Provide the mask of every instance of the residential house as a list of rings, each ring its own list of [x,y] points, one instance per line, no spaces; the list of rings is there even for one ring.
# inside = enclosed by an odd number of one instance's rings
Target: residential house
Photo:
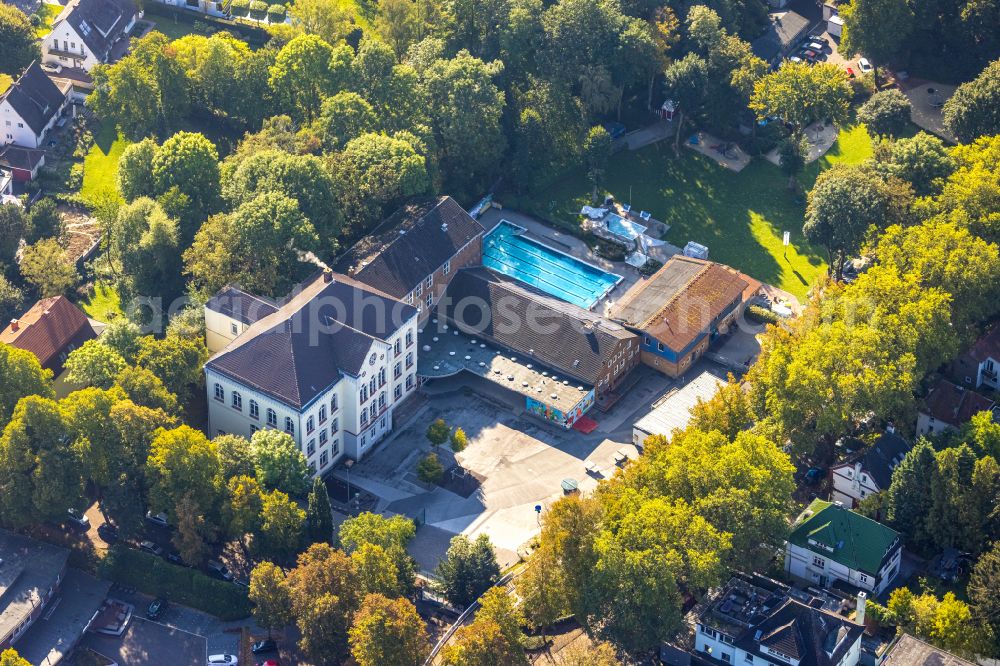
[[[781,11],[769,14],[769,24],[762,34],[751,42],[751,48],[754,54],[773,66],[777,66],[783,58],[787,56],[807,33],[811,22],[804,16],[794,11]],[[773,6],[782,7],[786,4],[788,0],[769,0]]]
[[[854,509],[862,499],[888,489],[892,479],[893,471],[912,446],[895,432],[895,428],[891,427],[861,454],[831,468],[833,483],[832,500]]]
[[[884,654],[883,659],[879,662],[880,666],[974,666],[974,663],[923,641],[907,633],[902,633]]]
[[[528,412],[569,427],[597,401],[609,397],[639,362],[639,337],[624,327],[582,308],[555,298],[526,284],[482,267],[458,269],[435,309],[437,327],[427,332],[434,336],[439,333],[448,337],[447,324],[466,335],[504,350],[505,354],[523,360],[526,370],[545,372],[546,386],[550,386],[558,375],[563,386],[572,385],[568,405],[561,405],[562,392],[542,389],[542,380],[514,382],[510,373],[493,373],[503,378],[501,383],[525,396]],[[424,343],[432,354],[441,344],[425,333]]]
[[[58,594],[60,586],[67,572],[69,550],[0,529],[0,652],[14,645],[43,613],[48,605]]]
[[[786,542],[785,569],[790,575],[809,584],[826,587],[840,581],[853,588],[869,591],[875,595],[881,594],[899,573],[902,549],[900,537],[894,530],[849,509],[838,503],[815,499],[797,519]]]
[[[231,335],[233,339],[204,364],[211,434],[233,433],[249,437],[260,428],[274,428],[292,435],[314,473],[323,476],[342,457],[359,460],[392,430],[395,408],[416,390],[417,309],[348,277],[327,270],[295,291],[281,306],[231,293],[245,308],[219,298],[208,301],[205,309],[207,336],[214,346]]]
[[[654,275],[637,283],[613,306],[610,317],[642,335],[641,359],[645,364],[671,377],[678,377],[688,370],[696,360],[702,356],[716,337],[727,332],[739,314],[743,305],[759,291],[762,284],[727,266],[691,257],[675,255]]]
[[[80,309],[63,296],[42,299],[36,303],[22,316],[13,320],[0,334],[0,342],[31,352],[37,357],[42,367],[52,371],[57,395],[65,395],[76,387],[69,383],[63,365],[69,354],[87,341],[95,338],[104,326],[90,320]]]
[[[996,391],[1000,390],[1000,324],[994,326],[982,336],[964,353],[957,358],[951,365],[949,369],[950,378],[957,384],[972,389],[982,389]]]
[[[70,0],[53,22],[51,32],[42,39],[43,61],[88,72],[96,65],[114,62],[126,52],[131,32],[141,14],[132,0]]]
[[[481,264],[483,227],[474,219],[451,197],[443,196],[429,201],[407,205],[385,220],[374,232],[357,243],[338,259],[333,268],[366,285],[417,308],[421,321],[425,320],[458,269]]]
[[[49,78],[37,61],[32,63],[10,87],[0,95],[0,147],[10,144],[29,149],[39,149],[44,146],[48,134],[57,123],[69,103],[69,96],[72,88],[68,85],[62,90]]]
[[[45,154],[43,150],[25,148],[11,144],[4,146],[0,145],[0,167],[9,171],[14,182],[27,182],[38,176],[39,169],[45,164]]]
[[[694,652],[696,656],[712,664],[771,666],[856,666],[860,659],[863,624],[851,621],[837,613],[839,606],[760,575],[737,573],[727,584],[710,596],[697,619]],[[858,595],[862,621],[866,596],[863,592]]]
[[[993,401],[974,391],[955,384],[941,378],[930,390],[918,410],[916,430],[918,435],[930,435],[940,433],[953,428],[959,428],[970,420],[977,413],[987,411],[992,412],[996,421],[1000,422],[1000,410]]]

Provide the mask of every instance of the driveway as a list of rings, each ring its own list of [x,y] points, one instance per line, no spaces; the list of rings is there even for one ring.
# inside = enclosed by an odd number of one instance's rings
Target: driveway
[[[123,665],[134,666],[161,666],[168,663],[178,666],[200,666],[206,662],[208,652],[205,638],[189,632],[133,616],[129,627],[121,638],[92,633],[86,635],[81,644],[106,656]]]

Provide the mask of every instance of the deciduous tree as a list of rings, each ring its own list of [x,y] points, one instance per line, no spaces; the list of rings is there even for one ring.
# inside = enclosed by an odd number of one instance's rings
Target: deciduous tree
[[[330,543],[333,539],[333,523],[332,510],[326,486],[322,479],[317,476],[314,481],[308,497],[308,504],[306,522],[306,529],[309,540],[313,543]]]
[[[885,136],[894,137],[903,133],[910,125],[910,117],[912,106],[908,98],[899,90],[893,88],[876,93],[858,109],[857,116],[858,120],[866,125],[870,134],[877,136]]]
[[[261,514],[260,542],[254,542],[260,551],[277,560],[284,560],[298,552],[302,545],[304,533],[305,513],[286,493],[275,490],[263,496],[263,504]]]
[[[269,633],[274,630],[282,628],[292,621],[291,597],[284,572],[281,568],[268,561],[263,561],[254,567],[250,577],[249,590],[249,599],[254,602],[253,615],[258,624],[267,629]]]
[[[468,606],[499,579],[500,572],[493,546],[488,536],[481,533],[474,541],[461,534],[453,538],[446,555],[438,564],[437,572],[442,592],[451,604],[461,607]]]
[[[955,92],[945,103],[943,109],[945,127],[961,141],[969,143],[979,137],[1000,134],[1000,60],[996,60],[987,66],[977,78],[958,87]]]
[[[257,479],[264,488],[281,490],[289,494],[299,496],[304,494],[308,488],[309,471],[305,457],[289,434],[272,429],[266,429],[255,432],[251,439],[251,452]]]
[[[152,442],[150,455],[147,464],[147,474],[150,481],[150,502],[154,510],[166,512],[172,523],[177,524],[182,499],[186,499],[201,514],[215,510],[220,496],[219,462],[215,445],[200,432],[185,425],[171,430],[162,430]]]
[[[352,655],[360,666],[380,666],[385,663],[403,666],[421,666],[429,652],[428,639],[423,621],[410,601],[406,599],[390,599],[381,595],[371,594],[366,596],[354,618],[349,634]]]
[[[105,345],[98,339],[89,340],[69,354],[64,365],[69,374],[70,381],[83,386],[91,386],[103,389],[110,388],[115,382],[118,375],[126,366],[125,360],[116,351]]]
[[[0,73],[16,76],[31,63],[39,58],[40,53],[35,32],[27,16],[17,7],[4,3],[0,8]]]
[[[35,287],[42,298],[62,295],[79,282],[80,276],[65,250],[55,238],[47,238],[25,248],[20,265],[20,270],[26,281]]]
[[[0,384],[0,423],[7,422],[21,398],[32,395],[48,398],[54,396],[51,384],[52,372],[42,368],[36,356],[28,351],[19,349],[6,344],[0,344],[0,376],[3,380]]]

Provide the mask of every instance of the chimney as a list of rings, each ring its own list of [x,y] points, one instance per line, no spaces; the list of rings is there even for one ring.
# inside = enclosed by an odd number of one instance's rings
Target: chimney
[[[864,591],[859,591],[857,595],[857,603],[856,608],[855,623],[865,625],[866,613],[867,593]]]
[[[19,320],[15,318],[10,321],[10,326],[11,330],[15,332],[19,330]]]
[[[333,273],[331,269],[325,268],[323,271],[323,279],[324,283],[333,283]]]

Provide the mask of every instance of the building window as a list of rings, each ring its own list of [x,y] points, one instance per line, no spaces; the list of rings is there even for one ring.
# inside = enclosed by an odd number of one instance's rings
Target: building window
[[[320,424],[324,424],[327,419],[327,410],[325,405],[320,407],[318,415],[318,420]]]
[[[277,426],[277,417],[276,412],[272,409],[268,408],[266,412],[266,417],[267,425],[276,428]]]
[[[414,297],[412,293],[411,293],[407,295],[406,299],[406,303],[409,305],[413,305],[414,299]]]
[[[368,414],[367,410],[363,409],[362,410],[360,416],[360,422],[362,426],[363,426],[367,425],[368,419]]]
[[[386,403],[386,394],[384,391],[380,393],[378,403],[378,407],[380,411],[385,409]]]
[[[370,381],[369,388],[371,394],[373,397],[377,389],[376,382],[376,377],[372,377]]]
[[[428,309],[433,305],[433,293],[428,293],[425,302]]]
[[[402,364],[399,362],[397,362],[394,367],[394,379],[400,378],[402,374]]]
[[[338,418],[334,418],[331,425],[330,429],[331,433],[336,434],[339,430],[339,420]]]
[[[723,661],[727,663],[731,663],[731,656],[727,653],[721,653],[722,662]]]
[[[238,334],[238,328],[237,324],[233,323],[231,323],[231,332],[234,336]]]
[[[415,297],[419,298],[422,295],[423,291],[423,287],[422,283],[417,285],[413,293]]]
[[[224,401],[224,390],[221,384],[215,382],[214,389],[214,396],[216,400],[220,401]]]
[[[285,431],[290,434],[294,436],[295,430],[294,421],[289,417],[285,417]]]
[[[448,275],[450,272],[451,268],[451,264],[450,259],[445,262],[445,263],[442,269],[442,271],[444,275]]]
[[[664,350],[664,346],[662,342],[658,342],[657,345],[657,350],[661,352],[665,351]]]
[[[368,390],[367,385],[362,385],[360,393],[360,403],[365,403],[368,398]]]
[[[406,368],[408,368],[412,367],[413,363],[413,352],[408,352],[405,358],[405,362]]]
[[[402,351],[402,347],[401,340],[397,339],[394,344],[394,353],[398,356],[401,352]]]
[[[316,472],[316,467],[315,462],[310,462],[308,466],[311,474],[315,474]]]
[[[378,413],[376,404],[373,403],[370,407],[370,416],[373,421],[376,417]]]
[[[315,424],[314,417],[310,416],[307,420],[306,427],[306,433],[311,434],[315,428]]]
[[[402,386],[400,385],[396,385],[394,389],[394,399],[398,400],[401,396],[402,392]]]
[[[249,400],[249,414],[251,418],[259,420],[259,407],[258,403],[254,400]]]
[[[333,442],[332,449],[332,453],[334,456],[338,455],[340,451],[339,448],[339,439],[335,439]]]
[[[366,435],[362,435],[360,439],[360,447],[363,448],[367,445],[366,439]]]
[[[754,664],[754,659],[752,655],[748,653],[745,653],[745,662],[750,664]]]
[[[232,407],[238,411],[242,411],[242,398],[239,392],[234,391],[232,394]]]
[[[251,437],[258,431],[258,427],[253,425],[250,426],[250,431]]]
[[[409,390],[413,388],[414,381],[414,377],[413,375],[409,375],[406,380],[406,386],[407,390]]]
[[[322,429],[319,434],[319,443],[321,447],[327,443],[328,439],[327,429]]]
[[[822,557],[814,556],[813,563],[814,566],[822,568],[825,567],[825,561]]]
[[[413,332],[408,330],[405,336],[405,343],[407,347],[411,346],[413,343]]]
[[[306,452],[307,457],[313,456],[315,452],[315,440],[309,440],[307,446],[307,454]]]
[[[380,421],[380,427],[384,430],[387,424],[386,417],[383,416],[381,420]]]
[[[378,381],[379,387],[385,386],[386,381],[386,368],[380,368],[378,376]]]
[[[433,284],[433,274],[431,274],[425,279],[424,286],[425,289],[429,290],[432,288]]]
[[[338,397],[335,393],[331,398],[330,408],[331,414],[335,412],[338,408]]]
[[[320,457],[320,467],[322,468],[327,466],[329,462],[328,452],[322,451]]]

